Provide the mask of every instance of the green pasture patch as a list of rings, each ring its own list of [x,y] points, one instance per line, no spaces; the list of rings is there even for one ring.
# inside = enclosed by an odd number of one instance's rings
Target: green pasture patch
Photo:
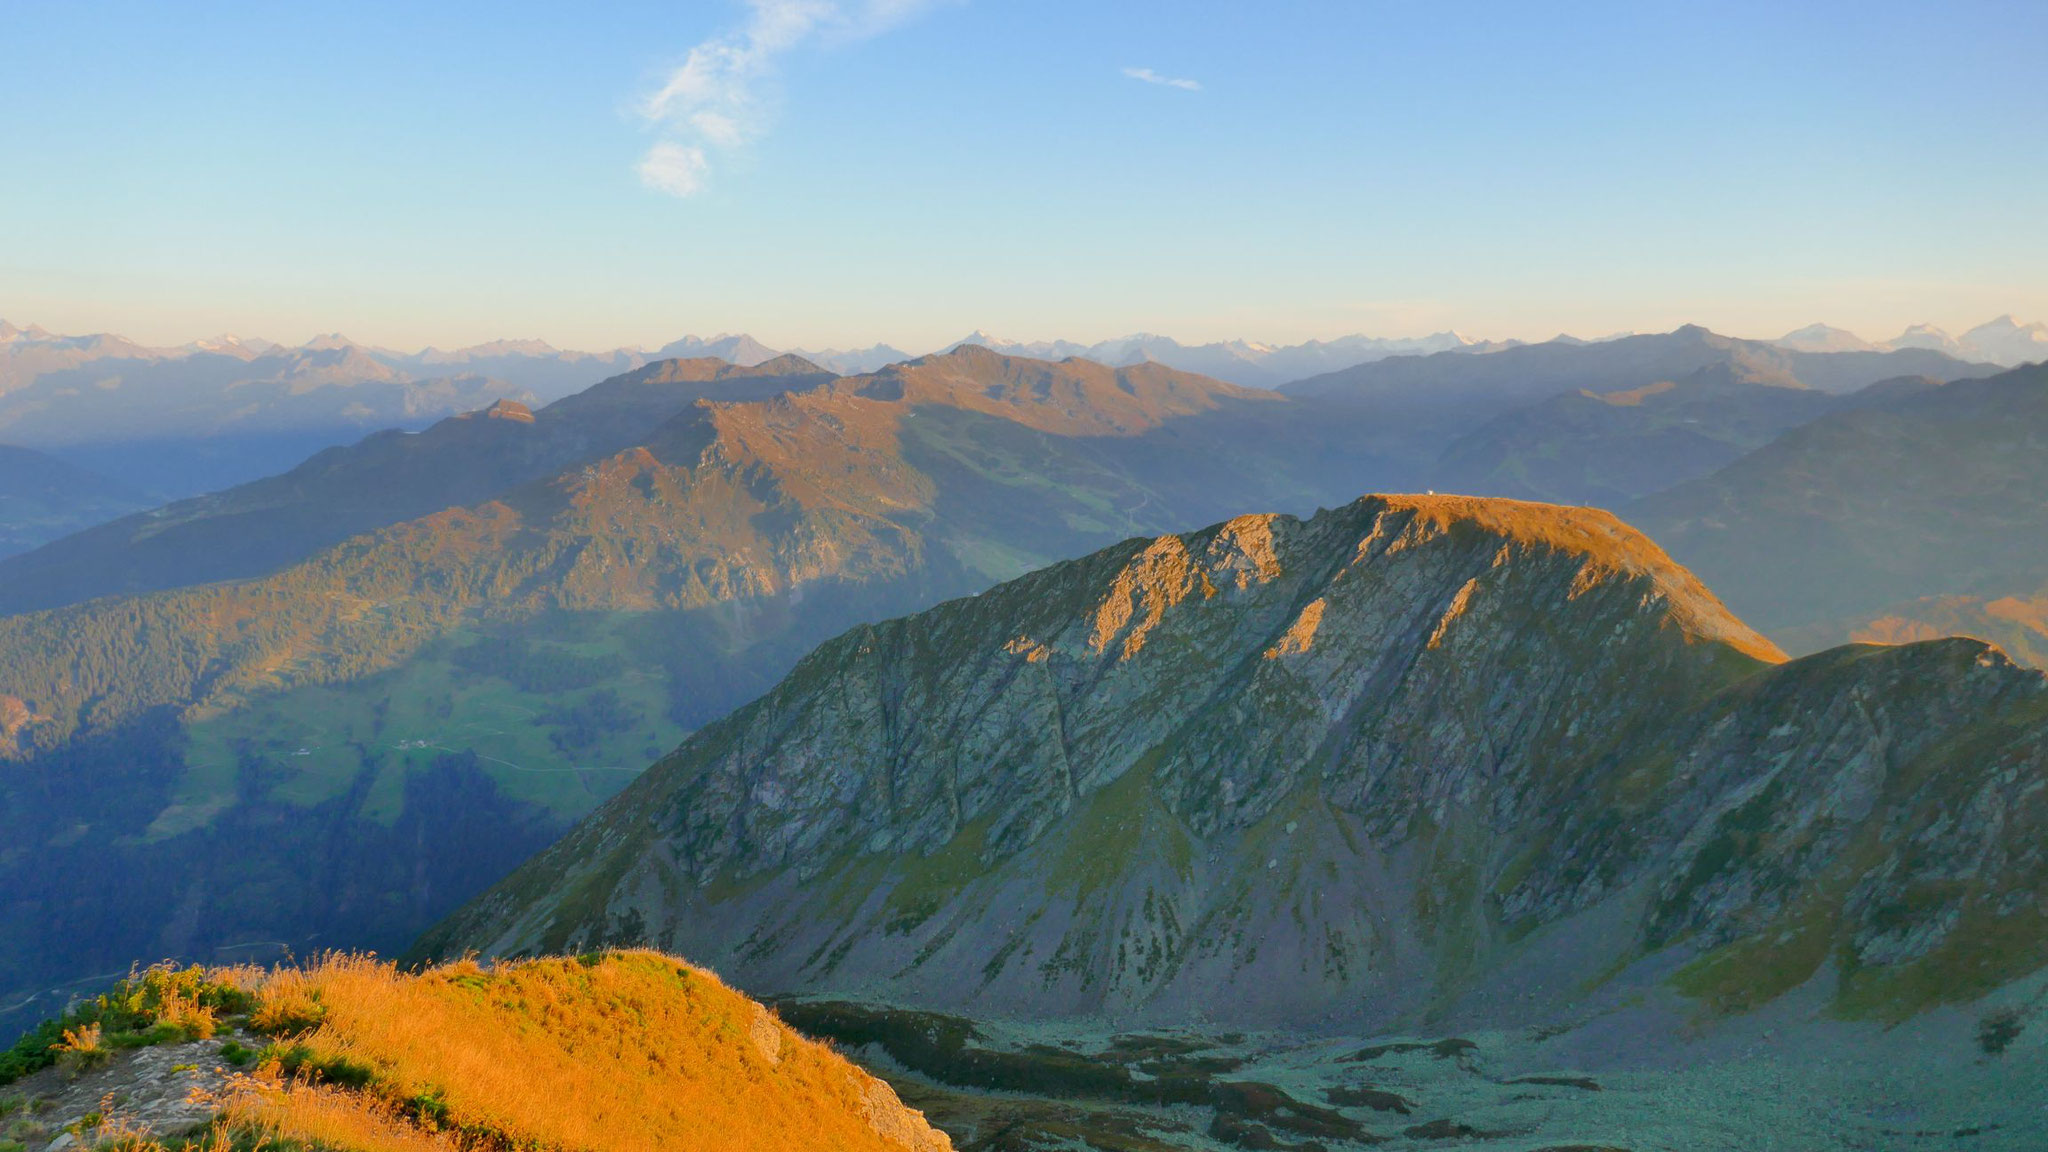
[[[388,824],[403,811],[406,778],[447,756],[469,754],[508,796],[574,819],[622,787],[689,734],[668,717],[670,694],[667,672],[630,659],[621,620],[589,618],[573,642],[457,636],[397,668],[350,684],[309,686],[257,699],[241,709],[191,723],[185,776],[150,835],[157,839],[198,827],[254,789],[270,800],[305,808],[324,803],[368,781],[362,814]],[[492,674],[493,658],[502,655],[505,676]],[[567,669],[570,675],[550,678],[550,668]]]

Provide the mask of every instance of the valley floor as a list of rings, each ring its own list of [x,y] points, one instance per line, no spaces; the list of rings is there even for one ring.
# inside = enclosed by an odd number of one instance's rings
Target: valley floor
[[[1364,1039],[1176,1030],[1117,1032],[1073,1026],[988,1025],[951,1017],[843,1003],[785,1002],[782,1017],[808,1033],[834,1039],[966,1150],[1100,1149],[1109,1152],[1257,1149],[1471,1149],[1489,1152],[1686,1152],[1731,1149],[1791,1152],[1882,1152],[1947,1149],[2017,1152],[2048,1147],[2048,1039],[2020,1033],[1995,1052],[1974,1043],[1960,1056],[1947,1026],[1785,1026],[1783,1021],[1737,1022],[1721,1035],[1608,1064],[1587,1052],[1614,1039],[1544,1031]]]

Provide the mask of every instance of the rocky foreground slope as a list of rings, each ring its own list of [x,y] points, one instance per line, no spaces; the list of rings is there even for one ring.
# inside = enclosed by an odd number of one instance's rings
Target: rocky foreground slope
[[[1841,1013],[1900,1019],[1939,1001],[1970,1000],[2048,959],[2048,860],[2043,853],[2048,694],[2042,677],[1969,640],[1842,648],[1790,663],[1644,537],[1604,512],[1452,497],[1370,497],[1308,520],[1254,515],[1185,535],[1130,541],[915,616],[854,630],[819,648],[767,697],[700,732],[550,850],[429,936],[421,951],[512,953],[641,941],[691,954],[756,992],[798,991],[987,1013],[1379,1029],[1468,1019],[1503,1028],[1554,1020],[1598,998],[1674,987],[1707,1012],[1749,1009],[1807,985]]]

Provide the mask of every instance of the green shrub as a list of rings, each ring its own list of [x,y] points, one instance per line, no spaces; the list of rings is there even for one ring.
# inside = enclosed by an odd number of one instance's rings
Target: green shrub
[[[56,1055],[52,1048],[62,1040],[64,1020],[52,1019],[43,1022],[0,1055],[0,1084],[10,1084],[23,1077],[55,1064]]]
[[[2003,1008],[1991,1012],[1980,1020],[1977,1039],[1981,1050],[1988,1055],[2001,1055],[2024,1030],[2025,1023],[2022,1012],[2014,1008]]]
[[[261,1050],[248,1047],[236,1040],[230,1039],[224,1043],[220,1051],[220,1057],[235,1067],[246,1067],[257,1059]]]
[[[131,975],[97,998],[74,1006],[60,1017],[45,1021],[0,1055],[0,1086],[51,1066],[68,1052],[66,1063],[84,1066],[103,1061],[115,1050],[202,1039],[214,1035],[223,1015],[246,1015],[256,1007],[251,993],[196,966],[180,969],[167,963]],[[89,1027],[94,1030],[93,1054],[69,1045],[67,1034],[82,1034]]]
[[[366,1087],[375,1079],[375,1070],[369,1066],[340,1056],[322,1055],[303,1043],[285,1046],[272,1045],[259,1055],[263,1062],[275,1061],[283,1074],[289,1077],[327,1083],[359,1090]]]
[[[453,1127],[452,1112],[440,1089],[431,1089],[414,1096],[405,1102],[405,1110],[423,1127],[432,1132]]]
[[[66,1030],[61,1041],[53,1047],[59,1064],[75,1075],[107,1063],[112,1058],[112,1049],[105,1043],[101,1025],[97,1021],[81,1024],[78,1028]]]

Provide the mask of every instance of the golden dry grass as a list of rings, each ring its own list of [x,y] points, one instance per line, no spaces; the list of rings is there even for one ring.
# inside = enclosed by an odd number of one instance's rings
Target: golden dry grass
[[[291,1141],[362,1152],[445,1152],[458,1144],[435,1126],[486,1134],[486,1143],[611,1152],[718,1152],[773,1148],[902,1152],[907,1145],[879,1136],[867,1118],[874,1081],[823,1045],[800,1037],[710,973],[654,952],[621,952],[584,962],[568,958],[508,963],[486,968],[464,961],[412,976],[369,958],[331,956],[307,969],[277,971],[258,984],[256,1026],[289,1033],[307,1066],[368,1068],[371,1082],[363,1091],[286,1081],[275,1072],[249,1079],[230,1101],[230,1120]]]
[[[1617,573],[1649,577],[1670,606],[1675,619],[1692,634],[1726,644],[1760,662],[1774,664],[1788,660],[1783,650],[1736,618],[1705,585],[1648,537],[1605,510],[1497,498],[1430,494],[1424,495],[1377,495],[1365,499],[1381,503],[1390,511],[1408,511],[1435,532],[1448,532],[1459,523],[1468,523],[1522,545],[1532,545],[1583,556],[1588,566],[1581,578]]]
[[[453,1152],[461,1146],[451,1134],[427,1131],[382,1104],[357,1093],[318,1086],[272,1082],[250,1082],[230,1096],[223,1114],[229,1128],[281,1141],[356,1152]]]

